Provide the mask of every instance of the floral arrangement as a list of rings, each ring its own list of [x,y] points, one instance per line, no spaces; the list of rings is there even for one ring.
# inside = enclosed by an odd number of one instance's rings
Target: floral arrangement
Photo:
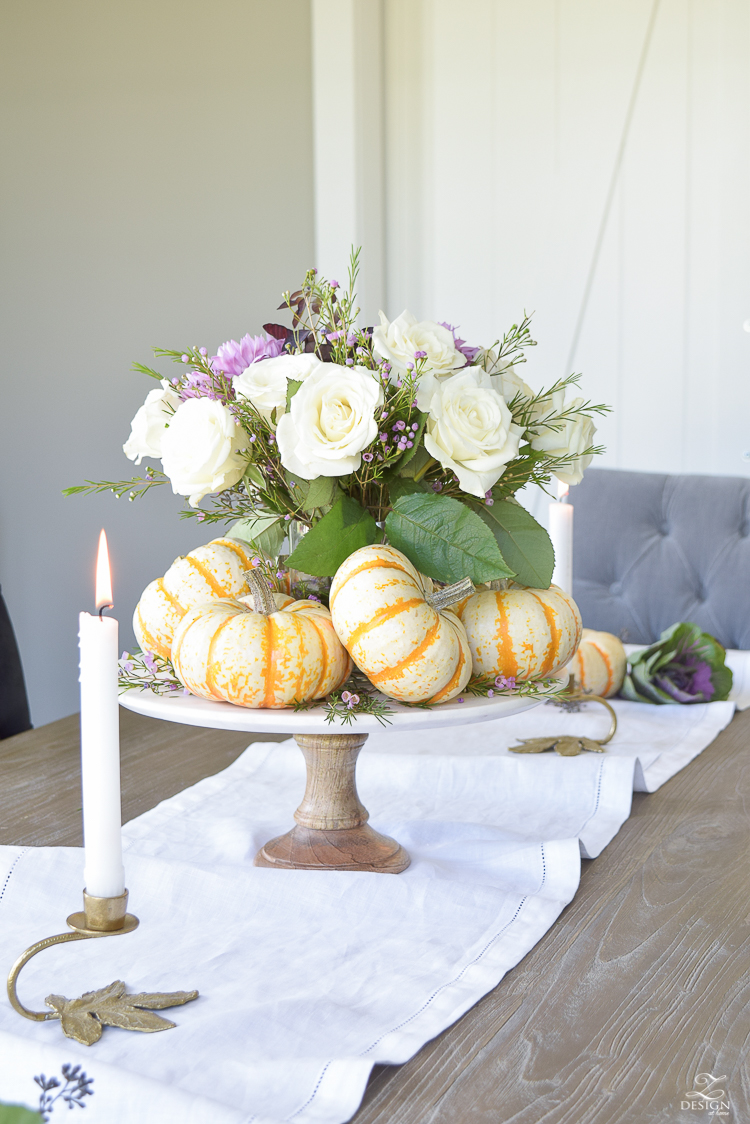
[[[594,416],[608,408],[567,394],[579,381],[572,375],[535,394],[516,371],[533,343],[528,316],[488,347],[468,345],[449,324],[418,320],[407,311],[391,322],[381,312],[379,326],[358,327],[355,293],[359,251],[352,254],[347,290],[310,269],[298,290],[285,293],[281,307],[290,316],[291,324],[265,323],[264,334],[225,342],[210,356],[206,347],[154,351],[158,358],[176,361],[181,372],[169,378],[139,363],[133,368],[158,382],[134,417],[124,452],[137,466],[147,457],[162,463],[130,481],[89,481],[66,492],[105,491],[133,499],[166,482],[189,502],[184,514],[205,523],[231,522],[228,534],[249,542],[265,561],[278,559],[285,541],[294,547],[285,565],[317,578],[330,577],[354,549],[386,539],[424,573],[438,581],[514,579],[526,586],[548,587],[555,561],[548,534],[513,497],[525,483],[548,484],[552,476],[576,484],[596,452]]]
[[[691,622],[680,622],[665,630],[655,644],[633,654],[630,658],[630,666],[620,693],[621,697],[631,701],[658,704],[691,703],[727,700],[732,687],[733,677],[731,669],[725,665],[725,649],[716,639]]]

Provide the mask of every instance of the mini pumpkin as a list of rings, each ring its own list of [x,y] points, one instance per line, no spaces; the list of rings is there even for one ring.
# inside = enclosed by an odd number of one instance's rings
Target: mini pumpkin
[[[390,546],[374,545],[361,548],[348,557],[339,568],[333,580],[329,600],[334,627],[339,637],[357,665],[380,691],[399,701],[444,703],[460,694],[471,676],[471,657],[465,631],[452,609],[438,609],[431,601],[433,586],[432,580],[421,575],[402,553]],[[440,593],[434,596],[441,604]]]
[[[566,669],[575,677],[576,686],[579,690],[606,698],[616,695],[623,684],[627,668],[627,657],[621,641],[614,634],[583,628],[580,646]]]
[[[186,612],[194,606],[215,598],[237,597],[248,592],[244,573],[251,565],[252,556],[244,545],[229,538],[219,538],[189,552],[186,556],[177,558],[164,576],[151,582],[144,591],[134,613],[133,626],[136,637],[142,649],[169,658],[175,629]]]
[[[581,635],[581,617],[575,602],[556,585],[545,589],[533,589],[512,584],[506,589],[487,589],[478,591],[459,606],[459,615],[465,627],[472,655],[474,675],[486,677],[501,675],[523,681],[540,679],[551,676],[570,661],[578,646]]]
[[[282,594],[271,595],[267,589],[259,593],[257,586],[253,595],[239,599],[218,598],[195,607],[185,614],[175,631],[172,647],[172,661],[178,677],[190,693],[209,699],[225,701],[249,708],[280,708],[323,697],[344,683],[351,672],[351,660],[335,633],[328,610],[318,603],[307,600],[295,601]],[[262,578],[252,574],[247,578],[252,587]]]

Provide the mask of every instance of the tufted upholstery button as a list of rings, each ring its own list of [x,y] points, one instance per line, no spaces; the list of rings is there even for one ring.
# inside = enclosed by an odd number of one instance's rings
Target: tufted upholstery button
[[[614,595],[617,596],[621,595],[622,591],[622,584],[616,581],[610,585],[609,592]]]
[[[662,537],[668,537],[670,533],[670,529],[669,524],[663,523],[659,529]]]

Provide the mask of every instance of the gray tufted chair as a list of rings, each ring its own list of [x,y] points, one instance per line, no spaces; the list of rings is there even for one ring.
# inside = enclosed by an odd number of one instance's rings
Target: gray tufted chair
[[[750,649],[750,479],[714,476],[670,475],[590,468],[581,483],[569,491],[574,508],[574,595],[586,627],[613,632],[629,643],[652,643],[666,627],[678,621],[693,621],[729,648]]]

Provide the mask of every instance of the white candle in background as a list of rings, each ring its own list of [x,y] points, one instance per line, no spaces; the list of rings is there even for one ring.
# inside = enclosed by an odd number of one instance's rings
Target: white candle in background
[[[79,618],[81,722],[81,756],[83,823],[85,854],[84,881],[86,890],[91,896],[116,897],[124,892],[124,872],[122,860],[118,680],[118,622],[113,618],[81,612]],[[96,608],[112,607],[111,581],[106,536],[103,530],[100,535],[96,577]]]
[[[573,506],[567,501],[568,485],[558,481],[558,500],[549,504],[549,532],[555,554],[555,565],[552,582],[568,594],[572,595],[573,587]]]

